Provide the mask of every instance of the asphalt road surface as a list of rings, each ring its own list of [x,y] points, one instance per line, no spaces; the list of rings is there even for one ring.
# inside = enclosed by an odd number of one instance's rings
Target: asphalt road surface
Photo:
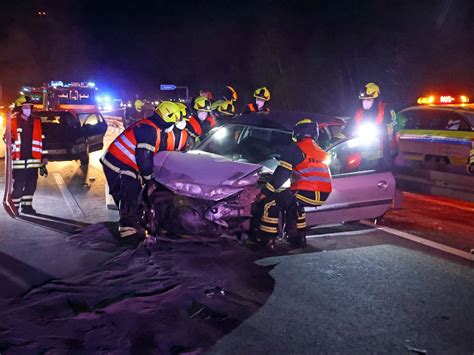
[[[352,224],[315,228],[305,248],[292,250],[280,244],[275,251],[253,254],[245,253],[248,263],[218,263],[227,254],[242,255],[236,242],[217,243],[208,250],[214,250],[216,257],[206,254],[204,270],[214,270],[208,276],[197,265],[193,268],[154,257],[154,253],[144,255],[117,247],[98,247],[89,243],[89,235],[82,233],[84,244],[67,234],[73,229],[81,227],[75,221],[91,224],[118,220],[117,212],[105,209],[104,180],[98,160],[102,152],[92,153],[89,167],[83,168],[76,162],[49,163],[49,178],[40,178],[34,204],[39,213],[57,217],[58,222],[70,222],[41,226],[10,219],[4,212],[0,212],[0,298],[0,313],[4,321],[0,327],[0,352],[63,351],[68,348],[80,351],[137,351],[186,352],[208,350],[212,353],[266,353],[270,354],[410,352],[415,353],[474,353],[474,275],[469,253],[474,247],[474,204],[406,193],[404,209],[390,211],[377,226]],[[167,327],[158,327],[167,311],[152,302],[145,305],[146,312],[159,312],[145,315],[140,308],[150,295],[139,293],[133,287],[142,288],[157,276],[127,273],[127,290],[110,288],[110,293],[101,293],[82,284],[99,284],[106,273],[126,269],[142,260],[169,271],[162,283],[191,270],[198,270],[195,279],[200,283],[182,284],[198,293],[212,285],[236,297],[223,297],[219,304],[203,299],[227,314],[241,313],[231,317],[232,322],[220,320],[198,307],[196,313],[207,317],[192,317],[193,323],[181,322],[179,326],[188,331],[204,328],[199,337],[192,337],[180,344],[177,338],[187,338],[169,327],[171,343],[165,343]],[[61,319],[67,319],[67,325],[78,333],[55,338],[44,336],[36,339],[33,325],[22,335],[14,330],[29,323],[48,331]],[[105,336],[87,338],[85,330],[77,326],[80,317],[93,327],[116,331],[118,341],[96,346]],[[76,298],[94,299],[94,310],[80,306],[80,312],[63,315],[60,306],[69,307],[73,292]],[[61,293],[62,303],[49,299],[39,320],[30,318],[36,312],[24,313],[46,300],[40,296],[52,291]],[[159,330],[165,336],[149,334],[132,339],[130,334],[148,327]],[[127,309],[134,322],[116,322],[119,310]],[[399,236],[419,237],[442,247],[437,249]],[[192,318],[181,308],[188,300],[172,306],[178,310],[174,317]],[[114,320],[115,328],[107,328],[114,322],[95,323],[100,312]],[[460,257],[443,251],[443,245],[461,251],[465,257]],[[266,270],[251,284],[247,283],[261,272],[254,268],[254,260]],[[179,260],[198,258],[186,248]],[[112,127],[107,134],[106,145],[120,130]],[[106,231],[99,223],[95,230]],[[81,288],[67,287],[81,283]],[[93,237],[95,229],[87,229]],[[267,273],[274,282],[268,282]],[[0,163],[3,175],[3,159]]]

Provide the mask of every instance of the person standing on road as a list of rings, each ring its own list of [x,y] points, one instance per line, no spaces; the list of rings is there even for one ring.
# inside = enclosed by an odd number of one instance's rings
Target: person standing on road
[[[344,129],[345,136],[350,136],[368,134],[374,134],[374,132],[370,130],[367,132],[361,132],[361,130],[368,125],[374,125],[378,130],[382,137],[382,142],[383,148],[382,152],[385,162],[388,167],[392,166],[391,148],[390,148],[393,137],[393,127],[396,120],[395,110],[387,108],[387,105],[382,101],[380,89],[378,85],[374,83],[368,83],[361,89],[359,94],[360,106],[356,111],[353,118],[349,120]]]
[[[144,104],[142,100],[136,99],[134,102],[133,107],[127,107],[125,110],[123,118],[123,124],[125,129],[129,127],[136,122],[144,118],[144,112],[143,108]]]
[[[327,199],[332,190],[332,180],[329,168],[327,164],[328,154],[318,146],[317,141],[319,134],[318,124],[309,119],[303,119],[296,124],[293,130],[293,141],[282,154],[281,159],[277,168],[264,188],[259,198],[260,214],[260,220],[257,241],[265,245],[273,244],[278,234],[279,216],[282,211],[286,211],[286,230],[289,243],[295,245],[305,244],[306,238],[306,217],[303,206],[317,207],[322,205]],[[281,190],[285,183],[292,181],[288,189]]]
[[[267,105],[270,99],[270,92],[267,87],[263,87],[256,89],[253,95],[255,98],[255,103],[248,103],[245,107],[242,113],[242,114],[246,114],[254,112],[268,112],[271,110],[265,105]]]
[[[43,136],[42,132],[41,119],[33,115],[33,104],[29,96],[20,96],[15,102],[15,106],[12,113],[11,124],[12,143],[13,145],[12,156],[13,184],[12,199],[17,209],[21,208],[21,212],[25,214],[37,214],[32,205],[34,193],[37,187],[38,171],[42,166],[47,164],[47,160],[44,154],[46,153],[43,149]]]
[[[119,210],[120,217],[119,226],[120,237],[124,240],[133,242],[141,239],[146,235],[139,222],[139,195],[143,185],[153,181],[153,157],[159,151],[183,150],[186,143],[185,135],[176,140],[174,128],[184,129],[185,123],[180,117],[180,108],[173,102],[165,101],[160,103],[151,117],[138,121],[123,132],[114,140],[100,160],[109,186],[110,192]]]

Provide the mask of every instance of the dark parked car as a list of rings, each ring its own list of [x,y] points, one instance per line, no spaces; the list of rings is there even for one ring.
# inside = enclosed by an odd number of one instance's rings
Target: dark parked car
[[[73,111],[40,111],[35,114],[40,117],[42,122],[44,138],[44,148],[48,153],[48,160],[53,161],[59,161],[80,160],[82,166],[89,164],[89,153],[103,149],[103,139],[107,129],[107,125],[103,117],[99,112],[82,113],[76,113]]]

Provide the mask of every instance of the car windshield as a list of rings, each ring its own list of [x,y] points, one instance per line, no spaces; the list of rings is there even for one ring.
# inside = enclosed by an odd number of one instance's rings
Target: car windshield
[[[207,152],[221,155],[236,161],[252,163],[258,163],[274,169],[276,167],[282,151],[292,142],[290,133],[285,131],[255,127],[240,125],[227,125],[211,132],[211,135],[201,144],[196,149]]]

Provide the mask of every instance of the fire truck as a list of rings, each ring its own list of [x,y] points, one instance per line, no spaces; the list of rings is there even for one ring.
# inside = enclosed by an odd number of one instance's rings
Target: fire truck
[[[23,94],[30,96],[34,104],[35,109],[44,111],[51,110],[72,110],[76,112],[87,112],[98,111],[95,94],[97,89],[93,82],[78,82],[64,83],[61,81],[51,81],[50,83],[39,86],[23,86],[22,91]]]

